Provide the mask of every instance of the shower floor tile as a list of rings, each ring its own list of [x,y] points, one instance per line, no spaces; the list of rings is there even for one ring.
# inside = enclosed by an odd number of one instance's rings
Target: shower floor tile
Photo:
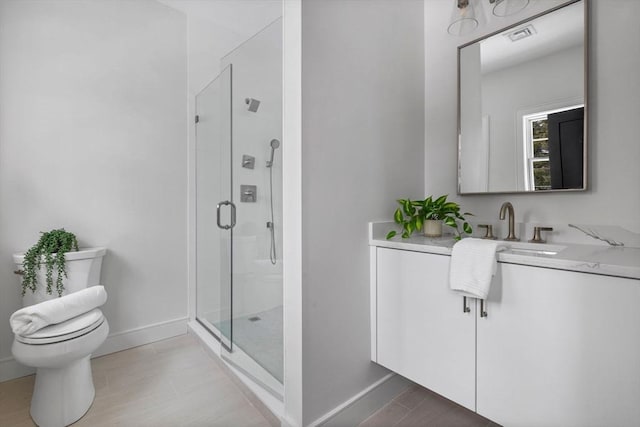
[[[283,307],[279,306],[272,309],[237,318],[233,322],[233,342],[252,358],[281,383],[283,379]],[[218,329],[228,328],[229,321],[224,321],[217,324]]]

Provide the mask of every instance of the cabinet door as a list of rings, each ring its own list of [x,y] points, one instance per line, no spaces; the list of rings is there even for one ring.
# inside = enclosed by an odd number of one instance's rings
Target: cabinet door
[[[477,326],[477,412],[505,426],[563,426],[637,426],[640,419],[640,281],[635,280],[515,265],[501,264],[493,283],[486,307],[487,318],[479,318]]]
[[[376,285],[377,289],[377,359],[378,363],[470,409],[475,411],[475,304],[473,298],[468,302],[472,311],[463,312],[463,298],[450,291],[448,283],[449,261],[451,257],[415,252],[378,248],[377,253]]]

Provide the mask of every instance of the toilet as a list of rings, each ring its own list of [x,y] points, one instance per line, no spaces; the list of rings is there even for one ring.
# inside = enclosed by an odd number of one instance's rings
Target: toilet
[[[39,427],[60,427],[69,425],[80,419],[88,410],[94,399],[95,395],[90,362],[91,355],[105,340],[109,331],[109,325],[101,310],[96,307],[86,312],[63,322],[47,326],[28,336],[15,335],[12,350],[15,360],[24,365],[36,368],[36,376],[30,411],[32,419]],[[99,284],[102,259],[106,252],[106,248],[94,248],[67,253],[67,279],[64,284],[65,288],[63,296]],[[49,295],[39,290],[34,293],[27,291],[23,300],[24,307],[58,297],[56,293]],[[19,273],[24,258],[23,254],[15,254],[14,259]],[[42,277],[38,277],[39,289],[44,282],[44,271]]]

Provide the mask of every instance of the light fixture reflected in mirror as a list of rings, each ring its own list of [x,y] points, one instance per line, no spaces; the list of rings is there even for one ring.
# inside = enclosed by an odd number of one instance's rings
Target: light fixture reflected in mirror
[[[513,15],[521,11],[529,4],[529,0],[489,0],[490,3],[493,4],[492,12],[494,16],[501,17],[505,17]]]
[[[478,27],[478,20],[476,19],[473,7],[469,0],[454,0],[454,7],[451,19],[450,20],[450,24],[447,30],[450,35],[462,36],[470,33]]]

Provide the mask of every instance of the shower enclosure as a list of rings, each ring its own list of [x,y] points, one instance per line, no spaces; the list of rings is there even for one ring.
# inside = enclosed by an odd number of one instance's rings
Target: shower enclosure
[[[223,70],[196,98],[196,320],[221,342],[221,356],[276,397],[282,398],[283,356],[282,287],[282,182],[282,109],[282,25],[279,18],[222,59]]]

